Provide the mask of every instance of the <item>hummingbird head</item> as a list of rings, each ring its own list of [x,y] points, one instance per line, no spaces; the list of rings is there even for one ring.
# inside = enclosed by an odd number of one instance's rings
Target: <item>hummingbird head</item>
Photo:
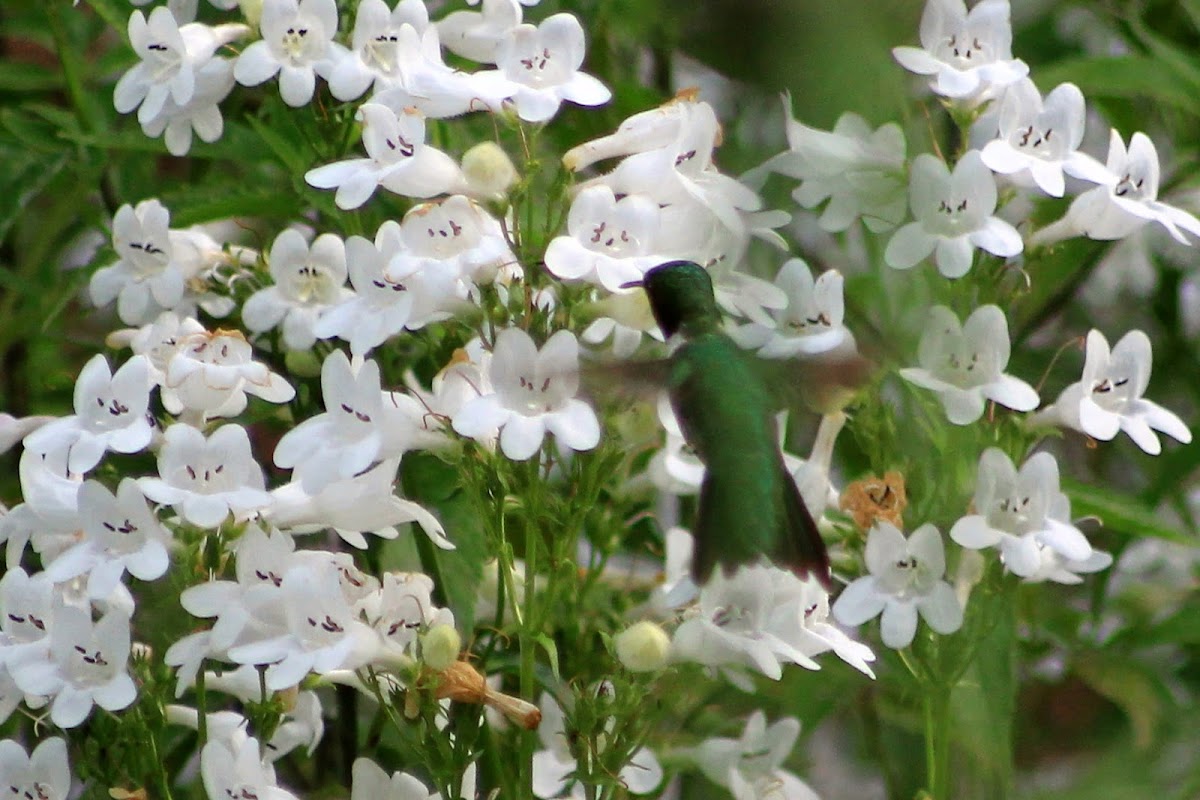
[[[656,266],[646,272],[640,284],[646,291],[653,314],[665,336],[670,337],[682,329],[685,334],[701,333],[719,328],[721,324],[721,315],[716,303],[710,274],[698,264],[687,261],[673,261]]]

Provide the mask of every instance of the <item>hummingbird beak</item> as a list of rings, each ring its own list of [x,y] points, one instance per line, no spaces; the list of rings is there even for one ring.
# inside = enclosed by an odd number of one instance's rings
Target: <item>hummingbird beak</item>
[[[630,281],[619,285],[620,290],[621,289],[642,288],[644,284],[644,280],[636,280],[634,281]]]

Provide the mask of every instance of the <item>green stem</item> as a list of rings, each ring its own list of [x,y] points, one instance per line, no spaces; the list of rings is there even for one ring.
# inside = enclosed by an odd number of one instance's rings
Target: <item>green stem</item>
[[[933,800],[948,800],[950,768],[949,762],[950,746],[950,692],[948,687],[941,685],[927,685],[923,700],[926,761],[926,780],[928,789]]]

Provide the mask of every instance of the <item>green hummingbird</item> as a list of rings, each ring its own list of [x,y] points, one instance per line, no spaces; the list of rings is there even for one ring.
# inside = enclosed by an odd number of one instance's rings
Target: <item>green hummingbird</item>
[[[722,316],[716,302],[710,275],[702,266],[686,261],[673,261],[648,270],[640,284],[645,290],[655,319],[666,338],[680,337],[682,342],[666,362],[665,385],[685,438],[707,468],[699,493],[697,518],[694,528],[693,578],[699,583],[708,581],[716,564],[728,572],[740,564],[756,562],[764,555],[801,576],[811,575],[829,587],[830,569],[827,551],[814,520],[784,462],[774,420],[775,400],[756,359],[743,351],[722,329]]]

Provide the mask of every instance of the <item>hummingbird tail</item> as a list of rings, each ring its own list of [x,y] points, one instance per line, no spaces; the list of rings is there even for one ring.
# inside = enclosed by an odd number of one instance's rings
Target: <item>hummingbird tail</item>
[[[777,550],[770,555],[777,564],[788,567],[800,577],[811,576],[817,579],[827,591],[832,591],[831,567],[827,551],[816,524],[804,501],[794,480],[785,470],[783,484],[784,521],[787,533],[779,538]]]

